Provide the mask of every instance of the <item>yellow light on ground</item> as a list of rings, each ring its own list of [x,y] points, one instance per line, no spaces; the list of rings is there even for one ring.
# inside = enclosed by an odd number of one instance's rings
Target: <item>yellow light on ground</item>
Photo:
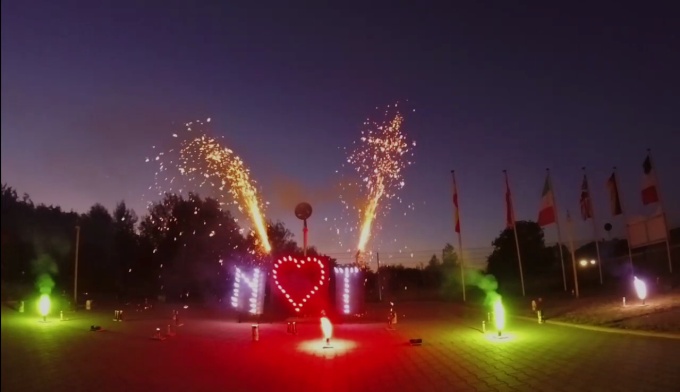
[[[51,301],[49,295],[45,294],[42,294],[39,299],[38,304],[38,308],[39,312],[42,317],[46,317],[49,314],[51,305]]]
[[[584,267],[588,265],[588,261],[584,259],[583,260],[579,260],[581,261],[579,262],[582,267]]]
[[[641,280],[634,276],[634,287],[637,295],[639,299],[643,301],[643,305],[647,295],[647,288],[645,282]]]

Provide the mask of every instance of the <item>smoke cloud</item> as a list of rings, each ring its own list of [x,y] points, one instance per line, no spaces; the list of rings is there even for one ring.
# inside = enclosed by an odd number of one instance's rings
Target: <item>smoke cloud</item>
[[[36,277],[36,288],[39,290],[40,294],[45,294],[50,295],[55,285],[55,283],[52,277],[58,273],[58,267],[52,256],[46,253],[42,253],[32,262],[33,271]]]
[[[494,275],[484,274],[483,272],[476,270],[469,270],[466,275],[466,280],[468,284],[476,286],[485,293],[484,304],[486,306],[492,306],[502,296],[497,292],[498,288],[498,283]]]

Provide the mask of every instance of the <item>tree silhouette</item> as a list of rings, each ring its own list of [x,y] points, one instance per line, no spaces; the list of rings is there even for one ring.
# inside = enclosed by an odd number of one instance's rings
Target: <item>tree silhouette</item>
[[[114,292],[116,288],[117,274],[114,256],[114,223],[113,218],[107,209],[102,204],[94,204],[89,211],[80,218],[80,235],[79,268],[78,274],[79,278],[79,291],[87,293],[102,292]]]
[[[539,275],[552,269],[555,263],[553,252],[545,246],[543,229],[534,221],[517,221],[516,226],[524,276],[533,275]],[[492,243],[494,250],[487,260],[487,272],[495,276],[501,283],[511,280],[519,280],[519,267],[514,232],[512,228],[505,228]]]
[[[116,206],[113,212],[113,262],[116,267],[116,286],[119,297],[127,296],[129,289],[134,281],[133,268],[138,263],[139,253],[139,239],[136,232],[137,216],[133,210],[128,209],[124,201],[120,201]]]

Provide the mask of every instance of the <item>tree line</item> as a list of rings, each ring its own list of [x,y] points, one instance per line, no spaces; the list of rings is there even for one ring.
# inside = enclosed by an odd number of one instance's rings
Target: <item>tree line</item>
[[[74,288],[75,263],[78,259],[78,296],[81,300],[94,295],[115,296],[122,300],[161,296],[171,299],[196,299],[201,300],[223,298],[229,295],[234,265],[255,266],[284,255],[302,256],[303,250],[296,242],[292,233],[280,222],[267,222],[267,232],[273,252],[263,257],[258,251],[258,242],[253,233],[241,228],[230,212],[222,209],[218,201],[191,193],[186,196],[166,194],[162,200],[151,205],[146,215],[141,218],[121,200],[110,213],[102,204],[94,204],[85,214],[62,210],[59,206],[35,204],[27,194],[19,195],[14,188],[3,183],[0,197],[2,218],[1,276],[4,297],[26,295],[30,292],[45,291],[71,298]],[[457,290],[455,280],[450,278],[457,267],[457,257],[452,246],[446,245],[441,261],[435,255],[426,268],[420,269],[389,265],[380,267],[380,288],[378,288],[378,274],[366,268],[368,298],[399,291],[410,286],[412,290],[442,288],[451,294]],[[311,256],[325,256],[311,246],[306,253]],[[329,257],[332,269],[338,261]]]
[[[20,289],[46,290],[70,297],[73,291],[77,241],[78,245],[78,285],[79,297],[89,294],[103,294],[116,296],[122,299],[163,296],[176,299],[190,297],[194,299],[224,298],[231,288],[229,284],[234,265],[257,265],[285,254],[302,256],[303,251],[295,241],[292,233],[280,222],[266,222],[272,252],[267,258],[258,254],[257,240],[253,234],[241,227],[228,210],[222,209],[218,201],[193,194],[183,196],[168,194],[149,208],[146,215],[141,218],[122,201],[110,212],[100,204],[95,204],[85,213],[66,211],[57,206],[36,205],[27,194],[20,195],[10,186],[3,184],[1,194],[2,231],[1,266],[3,298]],[[400,265],[380,266],[379,275],[367,268],[367,299],[394,296],[441,298],[459,298],[461,290],[460,258],[453,246],[446,244],[439,255],[435,254],[419,268],[407,268]],[[516,224],[525,278],[531,281],[546,281],[555,286],[561,285],[559,248],[546,246],[543,231],[535,222],[521,221]],[[516,291],[519,277],[516,249],[512,230],[506,228],[492,243],[493,251],[488,258],[486,270],[480,272],[494,275],[503,288]],[[325,256],[312,247],[307,250],[308,255]],[[564,258],[570,262],[568,250],[563,246]],[[338,261],[330,258],[332,268]],[[468,279],[467,284],[474,286],[474,282]]]

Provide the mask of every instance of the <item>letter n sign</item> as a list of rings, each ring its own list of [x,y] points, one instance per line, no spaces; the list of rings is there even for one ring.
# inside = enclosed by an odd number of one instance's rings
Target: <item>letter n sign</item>
[[[260,269],[256,268],[252,271],[250,277],[239,268],[237,266],[231,300],[232,307],[251,314],[257,315],[262,314],[263,310],[264,297],[265,275]]]

